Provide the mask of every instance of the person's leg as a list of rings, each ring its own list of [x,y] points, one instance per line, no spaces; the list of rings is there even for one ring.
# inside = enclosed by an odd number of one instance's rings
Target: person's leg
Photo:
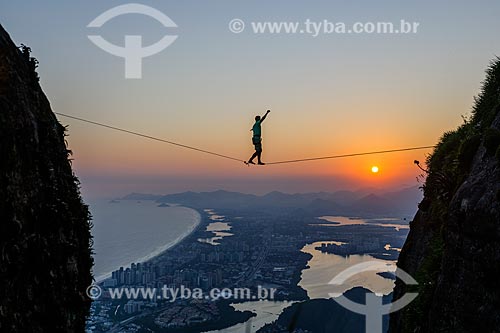
[[[263,139],[259,138],[259,144],[257,148],[259,149],[257,149],[258,155],[258,164],[260,165],[264,165],[264,164],[261,159],[262,153],[262,140]]]
[[[258,152],[256,151],[249,160],[248,163],[255,163],[253,162],[254,158],[258,156]],[[260,161],[260,158],[259,159]]]
[[[254,136],[253,138],[252,136],[252,144],[253,144],[255,148],[255,152],[254,153],[251,157],[248,162],[250,164],[254,164],[253,159],[258,156],[259,147],[258,146],[260,143],[260,138]]]
[[[260,165],[264,165],[266,163],[263,163],[261,159],[262,151],[262,147],[260,144],[258,151],[257,149],[258,164]]]

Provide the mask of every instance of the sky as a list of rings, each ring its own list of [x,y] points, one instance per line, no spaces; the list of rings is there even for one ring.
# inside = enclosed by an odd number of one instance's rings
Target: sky
[[[469,114],[489,61],[499,54],[500,2],[496,1],[271,1],[137,1],[167,15],[178,27],[166,27],[153,18],[138,14],[127,14],[113,18],[99,28],[86,27],[92,20],[108,9],[130,2],[124,1],[20,1],[0,3],[0,22],[16,43],[29,45],[39,62],[40,81],[54,112],[61,112],[243,159],[252,155],[251,131],[254,116],[273,110],[263,124],[263,161],[274,161],[410,147],[435,144],[443,132],[454,129]],[[82,191],[87,197],[120,196],[130,192],[169,193],[188,190],[200,191],[222,189],[253,193],[263,193],[274,190],[289,192],[329,191],[364,188],[393,189],[418,185],[416,178],[420,173],[413,163],[415,159],[423,161],[430,150],[248,168],[240,162],[231,161],[59,117],[62,124],[69,125],[69,146],[74,152],[74,168],[82,183]],[[418,31],[413,34],[320,34],[315,37],[307,33],[253,33],[251,22],[303,22],[344,22],[348,27],[355,22],[419,22]],[[159,53],[142,59],[142,79],[126,79],[124,73],[124,59],[105,52],[90,41],[87,35],[100,35],[111,43],[123,47],[125,35],[141,35],[143,45],[154,44],[166,34],[179,36],[171,45]],[[236,34],[228,28],[234,18],[245,21],[245,30]],[[375,164],[380,170],[376,175],[370,171]]]

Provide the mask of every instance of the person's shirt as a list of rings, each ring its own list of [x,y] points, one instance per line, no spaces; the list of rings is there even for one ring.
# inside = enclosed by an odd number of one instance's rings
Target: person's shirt
[[[252,129],[254,137],[255,136],[261,136],[261,120],[259,120],[254,123],[256,124],[254,124]]]

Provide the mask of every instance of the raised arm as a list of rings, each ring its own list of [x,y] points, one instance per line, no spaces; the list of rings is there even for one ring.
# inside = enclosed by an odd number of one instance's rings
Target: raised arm
[[[261,118],[261,121],[262,123],[270,112],[270,110],[267,110],[266,114]]]

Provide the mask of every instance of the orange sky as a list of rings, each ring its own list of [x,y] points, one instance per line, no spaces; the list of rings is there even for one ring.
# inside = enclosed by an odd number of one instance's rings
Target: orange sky
[[[252,154],[250,129],[255,115],[273,110],[263,125],[264,162],[410,147],[435,144],[443,133],[453,129],[462,122],[461,116],[469,114],[489,61],[500,52],[498,41],[498,2],[483,4],[451,1],[428,4],[422,3],[391,2],[390,6],[367,0],[362,6],[344,2],[287,3],[283,2],[222,2],[217,8],[207,2],[155,2],[155,6],[178,24],[178,40],[161,53],[144,59],[141,79],[124,79],[124,59],[103,52],[88,40],[87,24],[111,5],[101,1],[88,1],[64,7],[33,1],[30,5],[30,25],[26,25],[26,11],[15,2],[3,5],[0,19],[16,43],[28,44],[39,61],[40,81],[54,111],[65,113],[245,159]],[[424,161],[428,150],[284,165],[248,168],[238,163],[107,130],[60,117],[62,123],[69,126],[69,144],[74,153],[74,164],[84,191],[93,195],[122,195],[132,191],[167,193],[182,190],[231,189],[246,192],[264,192],[278,189],[297,192],[367,187],[391,188],[418,185],[415,178],[419,173],[412,160]],[[382,20],[398,22],[402,19],[421,22],[418,33],[407,35],[331,35],[313,36],[286,34],[255,35],[248,31],[238,34],[229,31],[227,24],[235,16],[247,21],[325,19],[348,22]],[[160,25],[144,15],[126,15],[103,26],[99,31],[114,44],[121,45],[124,35],[142,35],[146,44],[152,44],[165,34]],[[373,164],[381,167],[378,175],[369,172]]]

